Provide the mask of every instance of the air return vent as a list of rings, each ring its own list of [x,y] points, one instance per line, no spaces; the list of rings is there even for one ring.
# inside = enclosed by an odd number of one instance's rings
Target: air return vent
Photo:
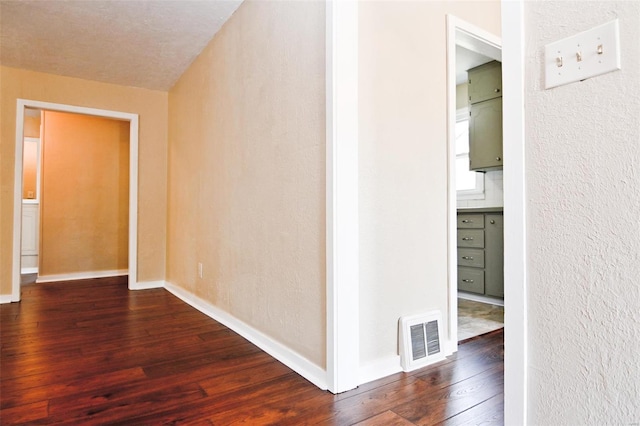
[[[441,339],[442,334],[441,325],[441,315],[439,311],[433,311],[427,313],[400,318],[400,329],[401,363],[404,371],[411,371],[444,359],[442,344]]]

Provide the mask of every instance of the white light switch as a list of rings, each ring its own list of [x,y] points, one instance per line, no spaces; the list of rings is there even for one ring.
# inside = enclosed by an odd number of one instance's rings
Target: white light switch
[[[618,19],[545,46],[545,85],[547,89],[585,79],[616,70],[621,69],[619,28]]]

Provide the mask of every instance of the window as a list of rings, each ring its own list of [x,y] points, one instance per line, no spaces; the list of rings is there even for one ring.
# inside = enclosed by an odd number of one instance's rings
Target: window
[[[469,112],[468,108],[464,108],[457,111],[456,118],[455,134],[456,146],[456,182],[457,196],[458,200],[484,199],[484,174],[480,172],[469,171]]]

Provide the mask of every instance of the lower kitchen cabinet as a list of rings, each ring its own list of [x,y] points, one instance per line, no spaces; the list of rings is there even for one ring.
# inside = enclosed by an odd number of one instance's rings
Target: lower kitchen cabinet
[[[499,298],[504,298],[504,252],[503,233],[504,225],[502,212],[492,212],[488,213],[458,213],[458,290]]]

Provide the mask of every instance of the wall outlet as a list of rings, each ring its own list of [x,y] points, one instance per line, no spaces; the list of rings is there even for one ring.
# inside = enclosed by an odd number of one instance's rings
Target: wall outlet
[[[198,263],[198,275],[201,280],[203,277],[203,265],[202,263]]]

